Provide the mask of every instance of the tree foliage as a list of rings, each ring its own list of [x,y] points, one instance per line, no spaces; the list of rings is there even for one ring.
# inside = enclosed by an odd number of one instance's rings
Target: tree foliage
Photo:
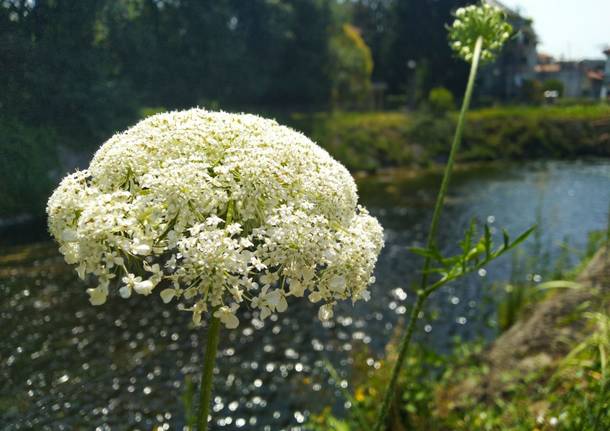
[[[0,88],[0,114],[35,126],[48,126],[82,144],[97,144],[113,132],[133,123],[142,107],[187,108],[195,105],[233,110],[276,111],[325,109],[338,100],[347,101],[346,106],[359,106],[367,96],[371,80],[387,82],[393,94],[409,92],[414,81],[419,88],[417,93],[425,98],[430,88],[441,85],[456,93],[465,73],[464,67],[453,61],[444,36],[451,10],[471,0],[356,0],[347,2],[338,0],[86,0],[5,0],[0,3],[0,60],[5,72]]]
[[[371,51],[362,38],[358,30],[352,25],[344,24],[339,31],[331,40],[331,50],[333,58],[332,71],[332,96],[333,106],[363,107],[369,98],[371,86],[371,77],[373,66]]]
[[[462,86],[467,76],[467,68],[466,64],[454,58],[447,43],[445,25],[452,21],[451,12],[458,8],[476,2],[471,0],[397,0],[391,3],[388,40],[389,47],[383,79],[388,82],[391,91],[396,93],[406,91],[410,82],[417,78],[421,87],[412,97],[425,97],[433,86],[444,86],[455,94],[463,92]],[[418,73],[424,76],[417,77]]]

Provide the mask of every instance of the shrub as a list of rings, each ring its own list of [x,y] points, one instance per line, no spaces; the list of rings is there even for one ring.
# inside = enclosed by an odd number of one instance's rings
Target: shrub
[[[540,105],[544,100],[544,91],[541,82],[537,80],[524,80],[521,90],[521,99],[524,103],[535,104]]]
[[[564,93],[564,86],[563,82],[557,79],[550,79],[543,82],[542,87],[543,92],[551,91],[552,92],[557,92],[558,97],[562,97]]]
[[[410,118],[402,113],[389,113],[367,113],[363,114],[349,113],[344,113],[305,115],[296,115],[292,117],[291,122],[294,127],[312,137],[313,140],[326,149],[336,158],[352,170],[360,170],[371,171],[390,166],[407,165],[414,160],[413,148],[408,143],[408,134]]]
[[[447,89],[443,87],[436,87],[431,90],[428,97],[428,103],[430,108],[434,113],[443,114],[447,112],[455,109],[455,102],[453,94]]]

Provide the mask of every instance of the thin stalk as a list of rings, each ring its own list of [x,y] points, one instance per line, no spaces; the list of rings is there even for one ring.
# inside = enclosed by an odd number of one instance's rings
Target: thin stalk
[[[460,113],[447,164],[445,168],[444,173],[434,210],[431,224],[427,240],[427,248],[432,248],[435,244],[441,214],[448,188],[452,175],[455,158],[461,144],[466,114],[469,108],[474,88],[478,68],[482,45],[482,39],[480,36],[476,42],[468,81]],[[421,286],[422,291],[427,285],[428,281],[428,277],[431,261],[431,257],[425,257],[424,268],[422,275]]]
[[[208,417],[212,393],[213,377],[213,372],[219,339],[220,325],[220,321],[212,311],[208,334],[203,367],[199,401],[198,418],[197,422],[199,431],[208,431]],[[225,226],[231,225],[234,214],[234,201],[230,200],[227,205],[227,211],[225,219]]]
[[[213,373],[219,338],[220,326],[220,322],[218,318],[212,316],[208,332],[205,355],[203,366],[201,386],[199,401],[198,418],[197,422],[199,431],[208,431],[208,418],[212,393]]]
[[[460,147],[466,114],[469,108],[474,88],[479,63],[483,40],[480,36],[476,41],[467,85],[460,113],[447,164],[437,197],[427,241],[427,249],[432,248],[435,244],[441,214],[451,177],[456,154]],[[434,289],[428,289],[428,276],[431,263],[430,257],[426,257],[424,262],[420,289],[417,294],[417,299],[411,313],[410,319],[400,343],[399,355],[393,368],[390,380],[385,393],[381,409],[373,431],[382,431],[389,409],[395,395],[397,379],[407,355],[411,339],[416,326],[418,317],[422,310],[427,298]]]

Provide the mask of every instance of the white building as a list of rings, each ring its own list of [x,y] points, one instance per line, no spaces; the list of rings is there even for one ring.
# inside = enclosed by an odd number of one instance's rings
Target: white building
[[[515,37],[510,39],[504,47],[496,61],[483,67],[481,72],[480,83],[482,93],[497,99],[506,100],[512,100],[520,98],[524,84],[536,78],[535,67],[537,63],[537,36],[534,30],[532,20],[523,16],[517,11],[509,8],[497,0],[484,0],[488,4],[501,9],[506,13],[507,19],[515,32]]]
[[[604,79],[600,94],[600,98],[603,100],[607,100],[610,95],[610,48],[603,51],[606,56],[606,62],[604,72]]]

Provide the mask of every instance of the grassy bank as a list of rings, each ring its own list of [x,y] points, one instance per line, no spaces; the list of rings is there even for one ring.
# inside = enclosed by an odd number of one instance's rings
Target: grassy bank
[[[439,355],[420,345],[411,350],[406,367],[400,376],[398,392],[387,427],[387,431],[456,431],[487,430],[494,431],[603,430],[610,429],[610,331],[610,255],[603,251],[610,241],[607,231],[591,237],[592,250],[588,250],[581,263],[564,274],[567,280],[530,287],[538,293],[530,296],[525,304],[500,304],[499,316],[507,306],[518,307],[512,312],[519,317],[510,328],[499,328],[506,331],[492,344],[457,342],[451,355]],[[343,391],[351,406],[346,419],[337,419],[328,409],[312,416],[309,429],[317,431],[358,431],[368,429],[375,419],[382,390],[388,379],[389,367],[396,357],[396,343],[390,343],[385,358],[370,366],[361,366],[353,370],[352,387]],[[364,347],[356,356],[371,357]],[[363,358],[355,357],[353,364],[364,364]]]
[[[465,130],[463,149],[460,156],[460,161],[495,160],[517,160],[541,158],[572,158],[582,156],[610,156],[610,105],[593,105],[589,106],[550,107],[507,107],[489,108],[471,112],[468,116],[469,127]],[[292,116],[292,125],[308,135],[351,169],[368,171],[395,166],[425,166],[436,161],[443,161],[447,154],[457,115],[451,112],[443,114],[422,111],[417,113],[390,112],[376,113],[323,113]]]

